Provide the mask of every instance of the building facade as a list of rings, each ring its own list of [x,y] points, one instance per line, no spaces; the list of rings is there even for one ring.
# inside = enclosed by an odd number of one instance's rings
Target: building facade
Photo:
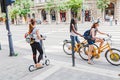
[[[38,19],[42,21],[42,22],[47,21],[49,23],[59,23],[64,22],[69,23],[71,19],[74,16],[72,15],[76,15],[79,22],[91,21],[96,20],[100,18],[103,21],[109,21],[110,19],[114,20],[118,20],[116,21],[120,22],[120,0],[110,0],[111,2],[108,6],[108,8],[104,9],[106,10],[102,12],[98,9],[96,3],[97,5],[97,0],[84,0],[83,5],[83,9],[79,10],[79,12],[75,14],[72,13],[74,12],[70,10],[64,11],[56,11],[53,6],[53,9],[52,7],[50,11],[46,11],[45,8],[45,7],[47,0],[34,0],[34,7],[31,9],[32,13],[27,15],[29,16],[27,17],[30,17]],[[59,2],[64,0],[54,0],[54,4],[56,1]]]

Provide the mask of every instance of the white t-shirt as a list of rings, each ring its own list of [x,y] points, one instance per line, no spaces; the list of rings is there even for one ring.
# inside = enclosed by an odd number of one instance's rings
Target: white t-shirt
[[[72,31],[74,30],[71,30],[70,35],[73,36],[77,36],[77,34]],[[74,26],[74,27],[77,32],[77,25]]]
[[[77,36],[72,30],[70,33],[71,36]]]
[[[38,31],[36,30],[40,30],[35,27],[32,32],[31,34],[33,39],[34,37],[35,41],[36,42],[40,42],[40,41],[37,36],[36,32]]]

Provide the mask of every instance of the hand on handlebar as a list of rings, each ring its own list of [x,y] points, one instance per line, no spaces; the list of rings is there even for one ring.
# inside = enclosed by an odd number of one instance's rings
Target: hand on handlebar
[[[46,38],[48,37],[44,35],[40,35],[44,41]]]
[[[106,35],[110,38],[113,37],[109,34]]]
[[[80,37],[85,37],[83,35],[79,34]]]

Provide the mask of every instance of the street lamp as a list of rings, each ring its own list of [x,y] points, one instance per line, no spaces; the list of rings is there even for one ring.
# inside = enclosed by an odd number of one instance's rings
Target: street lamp
[[[15,56],[13,45],[12,39],[12,35],[10,29],[9,23],[8,12],[8,6],[15,2],[15,0],[1,0],[0,4],[1,2],[1,6],[2,12],[6,13],[6,28],[8,32],[8,38],[10,51],[10,56]]]

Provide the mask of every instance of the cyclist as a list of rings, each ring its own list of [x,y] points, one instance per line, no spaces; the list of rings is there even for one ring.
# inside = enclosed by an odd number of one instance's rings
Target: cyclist
[[[74,49],[75,45],[75,41],[76,39],[77,43],[81,43],[80,42],[78,39],[77,35],[81,36],[82,38],[83,36],[77,32],[77,20],[74,18],[72,18],[70,24],[70,36],[72,43],[72,53],[74,57],[74,51],[75,53]],[[73,65],[74,67],[74,64]]]
[[[41,67],[42,67],[42,64],[39,63],[40,61],[43,57],[43,52],[42,48],[40,44],[40,40],[44,40],[40,35],[39,29],[36,28],[36,21],[33,19],[30,20],[29,29],[29,34],[31,34],[34,38],[35,39],[33,43],[30,44],[31,48],[32,48],[33,56],[33,60],[35,64],[35,66],[36,68]],[[37,53],[37,49],[39,53],[38,60],[36,59]]]
[[[99,22],[95,22],[95,24],[94,22],[90,30],[90,34],[92,38],[87,40],[87,41],[89,45],[88,56],[88,64],[92,64],[90,59],[92,54],[93,49],[93,45],[91,45],[97,42],[100,42],[99,48],[100,47],[103,45],[104,41],[102,38],[96,37],[96,35],[97,33],[109,36],[109,35],[98,30]]]

